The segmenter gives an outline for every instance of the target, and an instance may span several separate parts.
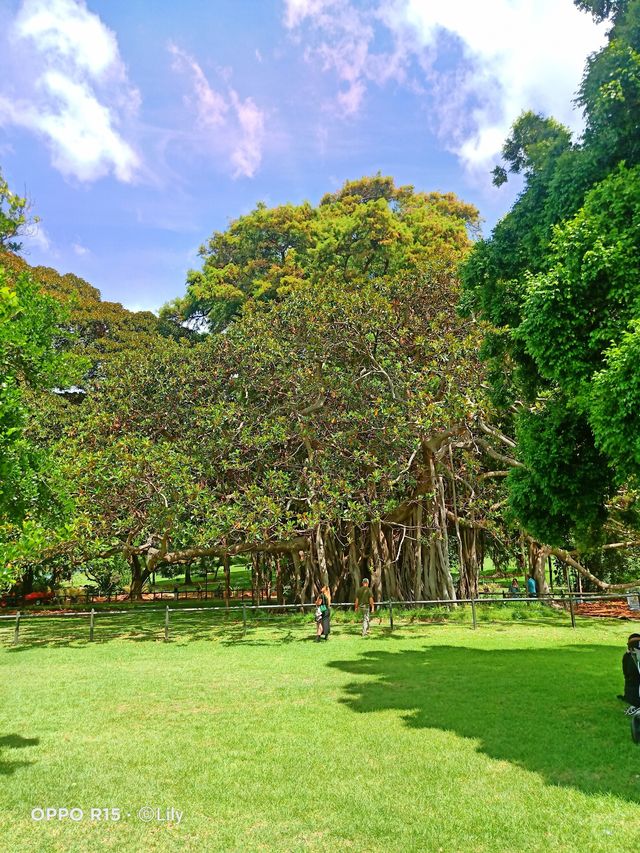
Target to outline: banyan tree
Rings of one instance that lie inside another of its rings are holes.
[[[245,222],[234,223],[235,241],[227,245],[222,234],[213,239],[199,283],[199,311],[226,315],[219,303],[235,299],[243,308],[221,333],[211,332],[202,344],[163,343],[132,363],[124,357],[91,396],[65,445],[72,479],[79,484],[78,506],[100,529],[98,539],[121,551],[131,563],[134,595],[156,567],[212,556],[252,553],[256,586],[271,576],[280,595],[286,586],[294,600],[309,600],[319,584],[328,581],[338,599],[348,600],[363,575],[370,576],[376,597],[456,599],[450,561],[452,552],[460,568],[459,589],[464,596],[475,591],[488,524],[473,517],[483,500],[480,487],[466,488],[482,451],[475,439],[474,423],[481,417],[477,324],[458,315],[457,264],[469,247],[468,231],[476,213],[453,196],[418,194],[379,178],[351,184],[316,208],[259,209]],[[245,240],[243,265],[229,253]],[[228,279],[235,275],[238,294]]]
[[[138,597],[152,572],[216,556],[222,563],[228,593],[230,558],[241,553],[252,561],[254,593],[270,585],[279,600],[308,602],[322,583],[329,583],[337,600],[350,600],[362,576],[370,577],[375,597],[411,600],[465,598],[476,594],[478,573],[486,549],[496,558],[521,553],[543,589],[545,560],[552,552],[588,574],[573,554],[541,544],[505,525],[506,477],[522,467],[513,438],[503,433],[484,395],[482,367],[478,354],[483,331],[475,320],[459,315],[458,263],[468,250],[476,213],[453,196],[418,193],[379,177],[349,184],[316,207],[258,208],[203,246],[203,270],[190,276],[188,294],[165,310],[171,317],[209,326],[203,340],[149,338],[141,348],[112,355],[87,382],[86,400],[69,414],[69,405],[58,399],[41,426],[55,446],[74,504],[73,531],[62,549],[72,563],[120,555],[131,568],[131,596]]]

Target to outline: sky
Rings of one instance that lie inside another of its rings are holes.
[[[135,310],[154,309],[184,292],[187,271],[200,265],[197,249],[209,236],[262,201],[269,205],[318,200],[347,181],[379,171],[419,190],[451,191],[480,208],[485,234],[509,210],[519,188],[518,180],[494,189],[490,174],[512,123],[525,108],[556,117],[579,135],[582,117],[572,104],[587,56],[604,44],[607,29],[576,9],[571,0],[364,0],[15,0],[0,0],[0,168],[13,191],[27,195],[41,221],[23,243],[26,260],[81,276],[100,289],[103,297]]]

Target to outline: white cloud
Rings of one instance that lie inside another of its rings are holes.
[[[337,0],[285,0],[285,22],[287,27],[292,28],[297,27],[306,17],[317,17],[325,13],[330,7],[339,5]]]
[[[246,98],[243,102],[234,90],[231,90],[230,95],[235,114],[242,132],[231,155],[231,161],[235,168],[234,175],[252,177],[260,165],[262,154],[262,147],[264,135],[264,114],[255,104],[251,98]]]
[[[363,107],[368,86],[393,80],[418,94],[423,93],[431,113],[436,119],[438,133],[469,169],[483,168],[498,154],[511,125],[523,109],[533,109],[558,118],[575,130],[580,127],[581,118],[570,104],[580,81],[586,57],[605,42],[606,25],[596,25],[590,16],[578,11],[571,0],[494,0],[490,3],[480,3],[476,0],[456,0],[447,4],[413,0],[377,0],[377,6],[366,6],[353,0],[285,0],[284,23],[298,41],[304,40],[306,59],[318,62],[322,70],[335,73],[340,85],[335,99],[343,115],[354,114]],[[387,50],[374,50],[379,35],[387,42]]]
[[[89,249],[78,242],[74,242],[71,247],[74,253],[80,257],[85,256],[91,254],[90,248]]]
[[[15,30],[20,38],[31,39],[41,51],[59,59],[63,59],[84,70],[94,78],[114,70],[121,77],[124,71],[118,52],[117,42],[114,34],[103,25],[98,16],[88,11],[84,3],[73,0],[25,0],[15,22]]]
[[[136,112],[140,101],[139,91],[128,83],[125,67],[119,54],[116,37],[95,14],[89,11],[84,0],[24,0],[9,32],[9,49],[15,50],[16,78],[19,82],[20,97],[0,93],[0,124],[11,124],[24,127],[43,137],[49,146],[53,165],[65,175],[89,182],[113,172],[121,182],[134,181],[140,167],[140,158],[118,127],[124,118]]]
[[[192,82],[192,90],[185,98],[185,103],[195,111],[198,129],[205,133],[211,150],[216,154],[222,149],[233,167],[233,177],[253,177],[261,164],[265,132],[265,114],[249,96],[243,100],[229,84],[230,72],[227,68],[222,73],[227,89],[226,95],[213,89],[201,67],[195,59],[171,43],[168,48],[174,59],[172,67],[176,71],[189,74]]]
[[[26,249],[33,248],[45,253],[49,253],[52,249],[52,243],[51,239],[43,227],[40,223],[36,223],[28,227],[23,240]]]
[[[223,95],[214,90],[210,85],[202,69],[194,59],[175,45],[171,43],[168,48],[174,59],[172,66],[174,70],[189,73],[192,79],[193,87],[193,94],[185,95],[185,104],[194,107],[201,127],[205,128],[215,128],[224,124],[228,106]]]
[[[435,8],[428,8],[419,0],[404,0],[398,7],[400,19],[413,28],[424,46],[437,50],[443,34],[448,33],[457,39],[464,53],[464,75],[460,82],[467,106],[472,105],[470,119],[455,147],[465,162],[472,166],[485,163],[499,151],[513,121],[523,109],[532,109],[552,115],[575,129],[580,128],[581,118],[570,104],[580,81],[586,57],[604,43],[606,27],[595,25],[590,16],[578,11],[570,0],[495,0],[490,4],[480,4],[471,0],[461,0],[454,4],[440,4]]]
[[[341,85],[333,106],[342,116],[352,116],[360,110],[366,90],[366,82],[375,75],[370,49],[375,35],[373,17],[365,11],[361,11],[349,0],[285,0],[285,26],[291,30],[299,32],[301,27],[306,26],[309,38],[304,55],[310,64],[316,64],[324,71],[330,71],[335,73]]]

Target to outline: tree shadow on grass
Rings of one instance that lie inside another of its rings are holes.
[[[34,648],[79,648],[122,640],[134,642],[163,642],[165,637],[165,612],[160,610],[139,610],[111,616],[95,616],[93,640],[89,640],[89,621],[87,617],[39,617],[25,618],[20,627],[19,644],[12,645],[13,629],[4,633],[0,643],[8,652],[17,653]],[[229,614],[219,611],[189,612],[184,609],[170,612],[168,642],[189,642],[207,640],[230,646],[238,644],[263,645],[309,641],[315,637],[315,624],[311,619],[294,621],[285,616],[271,619],[249,620],[245,632],[241,617],[236,613]],[[348,623],[340,626],[340,630],[355,633],[357,629]],[[379,629],[380,636],[388,636],[387,627]]]
[[[589,794],[610,793],[634,802],[640,801],[640,750],[631,741],[628,723],[623,714],[624,707],[614,696],[621,689],[620,652],[605,645],[572,645],[559,648],[478,650],[474,648],[438,646],[394,652],[369,650],[358,660],[336,661],[326,664],[341,671],[371,678],[348,684],[343,702],[358,714],[395,709],[401,712],[409,729],[436,728],[478,741],[477,749],[492,759],[505,760],[541,775],[547,783],[572,787]]]
[[[96,614],[92,641],[89,637],[89,621],[87,617],[79,618],[70,617],[54,618],[34,617],[21,623],[19,644],[12,645],[12,634],[5,635],[4,647],[9,652],[16,653],[36,647],[73,647],[78,648],[109,643],[115,640],[123,640],[135,642],[163,642],[165,637],[165,614],[161,611],[132,611],[131,613],[114,616],[101,616]],[[169,632],[169,642],[214,639],[217,631],[237,632],[237,622],[226,621],[219,616],[212,618],[213,614],[174,611],[170,613]]]
[[[17,734],[11,734],[0,737],[0,775],[11,775],[20,767],[28,766],[34,762],[27,761],[5,760],[4,757],[6,749],[19,749],[31,746],[36,746],[39,742],[39,738],[25,738]]]

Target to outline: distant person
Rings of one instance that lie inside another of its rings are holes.
[[[177,601],[179,597],[179,590],[177,586],[174,586],[173,592],[174,598]]]
[[[529,597],[537,597],[537,591],[536,582],[533,576],[530,573],[527,577],[526,587],[527,585],[527,593]]]
[[[618,697],[630,705],[626,712],[629,715],[640,714],[640,634],[634,633],[629,636],[627,644],[627,650],[624,654],[622,660],[622,667],[624,679],[624,694]]]
[[[331,596],[329,587],[325,585],[322,588],[316,600],[316,641],[327,640],[330,632],[330,616]]]
[[[520,590],[519,583],[516,577],[513,577],[509,589],[511,597],[518,597],[520,594]]]
[[[375,604],[373,596],[369,586],[369,580],[365,578],[361,581],[361,585],[356,594],[355,605],[355,613],[362,607],[362,637],[367,636],[369,630],[370,618],[370,614],[375,611]]]
[[[197,598],[200,599],[202,598],[202,592],[203,594],[202,586],[199,584],[197,584],[196,588]]]

